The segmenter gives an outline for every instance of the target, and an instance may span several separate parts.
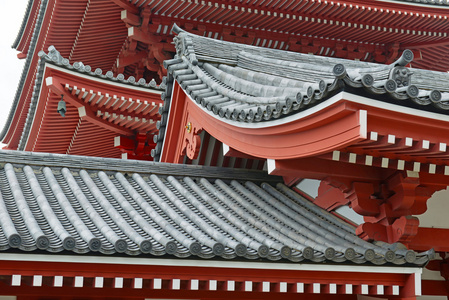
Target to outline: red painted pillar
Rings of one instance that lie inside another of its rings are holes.
[[[419,289],[419,294],[421,294],[421,287],[417,288],[417,284],[421,285],[421,278],[420,274],[410,274],[401,292],[401,294],[399,298],[394,298],[394,299],[415,300],[417,299],[417,295],[416,295]]]

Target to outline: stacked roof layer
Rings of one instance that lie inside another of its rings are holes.
[[[132,75],[125,79],[123,74],[114,75],[112,71],[103,72],[100,68],[93,70],[89,65],[85,65],[81,62],[77,62],[70,64],[68,59],[61,56],[59,52],[54,46],[50,46],[47,53],[41,50],[38,54],[40,58],[37,69],[36,80],[34,86],[34,90],[31,96],[31,101],[24,127],[18,146],[18,150],[24,150],[30,133],[38,104],[38,102],[47,99],[40,99],[40,94],[41,86],[45,84],[44,72],[46,64],[58,66],[77,73],[104,80],[124,84],[124,89],[127,86],[135,86],[143,88],[147,88],[149,92],[159,92],[167,87],[164,82],[158,85],[154,79],[149,82],[142,78],[136,80]],[[124,104],[129,103],[130,108],[132,106],[141,111],[146,111],[153,105],[150,103],[143,103],[139,104],[135,101],[129,101]],[[90,103],[88,99],[93,98],[89,93],[80,94],[69,89],[69,91],[74,93],[83,101],[91,105],[95,105],[95,103]],[[105,106],[115,106],[121,99],[116,99],[111,96],[109,100],[103,101]],[[10,127],[7,123],[5,128]]]
[[[195,101],[206,109],[213,112],[218,118],[241,122],[254,122],[269,121],[305,109],[318,102],[324,100],[334,92],[341,90],[344,85],[357,89],[363,89],[373,94],[384,94],[393,99],[400,100],[399,104],[413,102],[423,106],[433,105],[441,111],[449,109],[449,74],[447,73],[407,68],[405,66],[413,60],[413,51],[405,51],[397,61],[389,65],[385,65],[304,54],[263,48],[211,39],[187,33],[175,26],[174,30],[179,33],[175,39],[177,52],[177,57],[164,63],[173,77]]]
[[[399,105],[410,106],[420,109],[431,109],[436,112],[445,113],[449,108],[449,73],[415,69],[406,67],[413,59],[413,51],[405,50],[399,59],[390,65],[386,65],[283,51],[217,40],[188,33],[176,26],[172,29],[178,34],[174,39],[177,53],[175,58],[164,62],[169,74],[168,82],[177,81],[183,89],[204,111],[208,111],[219,120],[243,127],[248,123],[263,122],[267,124],[274,120],[300,112],[324,101],[344,89],[363,94],[377,100],[387,101]],[[160,131],[159,135],[163,137],[170,105],[172,85],[170,83],[162,97],[166,102],[161,110],[162,117],[158,127]],[[163,139],[159,138],[159,143],[151,154],[158,160],[161,152]]]
[[[227,259],[242,257],[248,259],[265,258],[271,260],[287,259],[296,262],[305,260],[314,262],[327,261],[383,264],[388,263],[421,265],[427,262],[431,253],[417,253],[396,245],[369,243],[354,235],[354,227],[316,206],[279,182],[279,178],[266,175],[262,172],[197,166],[184,166],[158,163],[126,161],[50,154],[23,153],[12,151],[0,151],[0,249],[17,248],[24,251],[45,250],[52,252],[71,251],[78,253],[100,252],[104,254],[123,253],[131,255],[173,255],[179,257],[195,256],[203,258],[221,257]]]

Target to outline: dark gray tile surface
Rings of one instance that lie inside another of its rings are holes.
[[[396,245],[370,243],[358,238],[354,233],[354,227],[318,207],[281,183],[277,177],[272,177],[261,172],[208,167],[180,165],[63,155],[0,151],[0,251],[15,248],[23,251],[44,250],[51,252],[72,251],[78,253],[99,252],[105,254],[123,253],[137,255],[190,257],[235,259],[234,258],[322,262],[383,264],[387,263],[421,265],[427,262],[432,252],[417,253]]]
[[[176,57],[164,63],[171,75],[196,102],[222,119],[243,122],[258,122],[269,121],[305,109],[338,91],[344,86],[365,90],[373,94],[384,94],[392,99],[411,101],[420,105],[433,105],[442,111],[449,109],[449,73],[415,69],[404,67],[413,60],[413,51],[405,50],[396,62],[386,65],[283,51],[217,40],[188,33],[175,26],[174,31],[178,33],[174,40],[177,51]]]

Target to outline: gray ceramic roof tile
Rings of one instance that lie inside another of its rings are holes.
[[[420,105],[434,105],[440,112],[449,109],[449,74],[404,67],[413,60],[413,52],[407,49],[397,61],[389,65],[382,65],[372,63],[318,56],[264,48],[212,39],[187,33],[175,26],[174,31],[178,34],[174,39],[177,52],[176,58],[163,62],[168,71],[181,86],[196,102],[222,119],[240,122],[261,122],[268,121],[306,109],[314,104],[324,100],[346,86],[356,89],[362,89],[373,94],[386,94],[393,100],[403,100]],[[404,102],[394,102],[403,106]]]
[[[365,242],[354,234],[355,228],[329,213],[321,209],[281,183],[279,178],[270,176],[260,171],[248,171],[219,168],[130,161],[61,155],[0,151],[0,250],[5,251],[13,247],[23,251],[44,250],[52,252],[71,251],[77,253],[99,252],[104,254],[125,253],[129,255],[173,255],[179,257],[196,256],[200,258],[220,257],[226,259],[238,258],[321,262],[328,261],[344,263],[400,264],[424,265],[433,252],[417,253],[398,246]]]
[[[103,70],[99,68],[93,70],[89,65],[85,65],[81,62],[75,62],[72,64],[70,64],[68,59],[61,56],[60,52],[53,46],[48,47],[48,54],[41,50],[38,54],[41,59],[41,61],[60,66],[70,70],[74,70],[80,73],[88,74],[88,75],[119,82],[127,84],[155,89],[165,89],[164,83],[158,85],[154,79],[147,83],[144,78],[137,79],[130,75],[126,80],[124,75],[120,73],[116,77],[112,71],[108,71],[104,74]]]
[[[306,109],[329,98],[336,93],[344,89],[366,95],[381,101],[389,101],[396,104],[432,110],[441,113],[446,113],[449,108],[449,73],[408,68],[404,66],[413,61],[413,52],[409,50],[404,51],[399,59],[390,65],[386,65],[277,50],[217,40],[188,33],[182,30],[175,25],[173,29],[177,35],[174,39],[177,53],[175,58],[164,62],[169,75],[166,79],[167,91],[161,95],[165,105],[160,109],[161,119],[157,126],[159,133],[155,138],[156,146],[151,153],[156,162],[160,159],[172,92],[172,81],[176,80],[188,95],[207,111],[211,111],[217,118],[227,122],[238,122],[242,124],[254,122],[268,122]]]

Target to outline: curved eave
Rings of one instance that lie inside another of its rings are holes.
[[[39,12],[38,5],[40,5],[40,1],[29,0],[26,9],[19,31],[15,40],[12,46],[12,48],[16,49],[22,53],[26,53],[29,45],[30,38],[32,34],[37,16]]]
[[[161,102],[159,91],[116,82],[112,80],[94,77],[50,64],[44,63],[41,68],[43,69],[39,84],[35,88],[35,93],[23,132],[17,145],[20,150],[44,152],[76,154],[111,157],[119,157],[120,153],[119,149],[114,148],[114,137],[118,135],[132,135],[136,132],[149,132],[156,130],[155,122],[159,119],[157,112]],[[67,106],[66,116],[62,117],[57,111],[58,104],[61,98],[62,93]]]
[[[174,95],[176,96],[170,109],[170,119],[165,130],[165,139],[160,161],[175,162],[187,134],[185,128],[189,121],[197,128],[202,128],[228,147],[244,154],[265,159],[280,160],[324,156],[335,151],[344,151],[361,155],[408,161],[415,163],[441,165],[444,170],[444,160],[449,160],[449,148],[443,146],[449,144],[449,116],[383,102],[345,92],[340,93],[311,108],[280,119],[257,123],[241,123],[220,118],[198,104],[184,93],[179,86],[175,85]],[[400,149],[396,149],[407,140],[410,146]],[[374,135],[379,137],[379,141],[371,140]],[[434,149],[435,153],[430,153],[430,148]]]

